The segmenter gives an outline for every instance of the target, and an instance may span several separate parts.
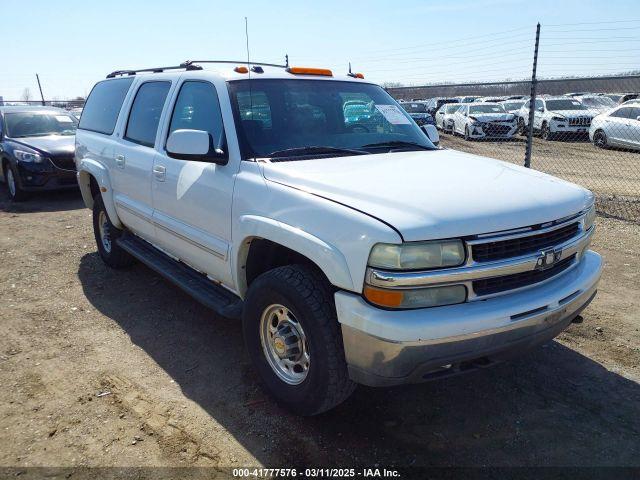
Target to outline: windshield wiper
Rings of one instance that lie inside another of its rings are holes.
[[[309,146],[307,147],[303,147],[291,148],[272,152],[265,156],[273,159],[274,158],[283,158],[308,155],[327,154],[339,154],[358,155],[369,154],[371,153],[363,150],[344,148],[325,146]]]
[[[413,142],[403,141],[397,141],[393,141],[383,142],[368,144],[363,146],[362,148],[388,148],[392,149],[397,148],[418,148],[424,150],[433,150],[433,148]]]

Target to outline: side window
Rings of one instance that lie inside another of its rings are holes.
[[[544,108],[544,102],[543,104],[542,100],[536,100],[535,102],[535,106],[536,110],[541,109],[539,108]]]
[[[158,126],[163,108],[171,83],[162,81],[150,81],[142,84],[139,88],[131,108],[124,138],[135,143],[149,147],[154,146]]]
[[[196,81],[185,81],[181,87],[173,111],[168,135],[179,129],[190,129],[206,131],[211,135],[215,148],[222,148],[224,144],[224,129],[218,96],[214,86],[208,82]]]
[[[623,107],[615,111],[610,114],[611,117],[620,118],[630,118],[630,111],[633,109],[629,107]]]
[[[78,128],[97,132],[110,135],[114,132],[115,125],[126,95],[133,81],[133,78],[118,78],[113,80],[107,80],[97,83],[92,90],[87,100],[83,110],[80,123]]]
[[[628,114],[628,118],[630,118],[632,120],[636,120],[636,122],[639,116],[640,118],[640,107],[633,107],[635,108],[631,108],[629,113]]]

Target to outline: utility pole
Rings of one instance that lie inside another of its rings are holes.
[[[39,89],[41,97],[42,105],[43,106],[45,106],[45,102],[44,98],[40,81],[39,76],[36,72],[36,76]]]
[[[525,156],[524,166],[530,169],[531,163],[531,158],[533,135],[533,126],[535,111],[536,92],[537,82],[536,76],[540,33],[540,23],[537,23],[536,34],[531,84],[530,103],[528,122],[528,129]]]

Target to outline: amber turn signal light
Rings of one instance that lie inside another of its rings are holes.
[[[327,76],[333,76],[332,71],[328,69],[317,68],[301,67],[288,67],[287,72],[294,74],[314,75]]]
[[[379,289],[366,285],[364,288],[364,295],[367,300],[377,305],[385,307],[397,308],[402,304],[404,295],[402,291],[396,290],[389,290]]]
[[[248,68],[244,66],[236,66],[234,69],[235,72],[239,73],[244,74],[248,73]]]

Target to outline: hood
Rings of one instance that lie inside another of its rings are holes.
[[[293,187],[338,202],[382,220],[397,229],[406,241],[458,237],[504,230],[542,223],[572,215],[588,207],[592,200],[592,194],[583,188],[537,171],[492,159],[450,150],[436,150],[415,152],[401,152],[287,162],[261,163],[264,177],[268,180]]]
[[[58,135],[52,135],[48,136],[23,137],[16,139],[10,139],[13,143],[26,146],[36,150],[51,157],[62,156],[73,156],[75,149],[75,136],[73,135],[66,136]]]
[[[563,116],[567,118],[592,117],[596,115],[593,113],[587,110],[550,110],[551,114]]]
[[[515,118],[513,114],[509,113],[484,113],[480,114],[469,114],[469,116],[474,118],[481,122],[500,121],[510,121]]]

